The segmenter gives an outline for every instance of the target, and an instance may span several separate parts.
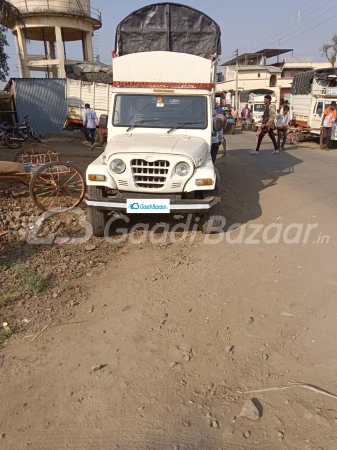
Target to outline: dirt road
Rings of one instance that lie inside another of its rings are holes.
[[[80,282],[88,299],[76,306],[72,318],[51,324],[35,341],[24,335],[8,340],[0,352],[5,357],[0,372],[1,436],[0,449],[13,450],[29,449],[40,450],[86,449],[97,450],[193,450],[335,450],[337,438],[337,379],[336,240],[337,192],[336,175],[337,153],[296,146],[283,154],[271,155],[270,143],[264,142],[260,156],[251,156],[246,151],[254,146],[254,134],[248,133],[228,137],[229,158],[219,158],[217,164],[222,180],[223,214],[227,222],[225,234],[213,236],[208,244],[200,233],[180,235],[182,242],[126,243],[119,258]],[[254,398],[260,402],[262,416],[254,422],[239,416],[245,401]],[[313,385],[315,389],[291,384],[291,382]],[[228,227],[239,223],[243,224],[233,231]],[[267,392],[246,393],[263,389]]]

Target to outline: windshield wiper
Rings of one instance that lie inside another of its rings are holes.
[[[136,127],[144,123],[148,123],[157,122],[160,120],[158,119],[144,119],[136,122],[127,129],[126,132],[128,132],[135,128]]]
[[[186,125],[188,125],[201,124],[205,122],[184,122],[182,123],[178,123],[177,126],[173,127],[167,131],[168,134],[171,133],[171,132],[181,128],[185,126]]]

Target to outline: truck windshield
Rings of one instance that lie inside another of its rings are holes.
[[[187,129],[207,129],[207,101],[206,97],[198,96],[169,96],[124,94],[126,95],[117,95],[115,99],[113,119],[113,125],[117,127],[130,127],[135,126],[145,128],[170,128],[177,127]]]
[[[262,103],[260,104],[255,104],[254,107],[254,111],[257,112],[263,112],[264,110],[264,106],[266,106]]]

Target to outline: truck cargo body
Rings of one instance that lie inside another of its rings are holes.
[[[71,127],[75,128],[82,127],[83,123],[83,115],[86,103],[90,104],[91,108],[95,110],[98,117],[103,114],[108,114],[112,96],[113,86],[110,84],[94,83],[86,82],[79,80],[67,79],[66,89],[67,111],[68,111],[67,118],[67,123],[66,127],[70,128]]]
[[[320,135],[320,130],[322,123],[324,110],[330,106],[332,101],[337,101],[337,69],[331,68],[306,72],[295,75],[292,86],[291,104],[292,112],[292,124],[303,131],[306,131],[314,135]]]

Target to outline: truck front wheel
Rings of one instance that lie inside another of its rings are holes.
[[[222,216],[221,201],[220,193],[218,186],[208,195],[214,197],[216,201],[215,205],[203,215],[199,223],[200,230],[205,234],[210,234],[218,232],[222,222],[221,218],[218,216]]]
[[[108,217],[107,211],[99,210],[94,207],[90,206],[88,209],[88,220],[91,224],[93,228],[93,232],[94,236],[100,237],[104,237],[104,232]],[[87,193],[89,197],[104,198],[104,187],[98,186],[87,186]]]

